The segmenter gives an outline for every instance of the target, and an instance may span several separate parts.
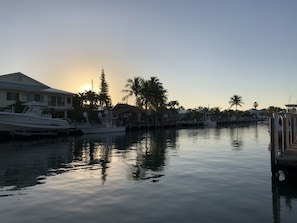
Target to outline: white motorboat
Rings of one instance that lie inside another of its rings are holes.
[[[77,125],[77,129],[82,130],[80,131],[84,134],[96,134],[109,133],[124,132],[126,131],[126,127],[124,126],[118,126],[114,125],[114,119],[115,119],[112,115],[112,113],[108,113],[107,110],[104,114],[105,117],[102,117],[102,115],[99,111],[98,116],[98,118],[101,120],[102,124],[100,124],[90,123],[86,112],[83,115],[86,120],[86,123],[80,124]]]
[[[203,121],[203,125],[206,127],[216,127],[217,125],[217,123],[216,122],[209,119],[207,119]]]
[[[0,131],[4,132],[8,132],[12,134],[21,134],[25,135],[42,134],[47,134],[61,132],[65,131],[70,128],[70,124],[66,120],[59,118],[52,118],[50,114],[43,114],[43,110],[46,106],[32,102],[26,104],[25,103],[26,107],[22,113],[17,113],[13,111],[4,111],[0,112]]]
[[[211,118],[211,113],[205,113],[204,115],[203,126],[208,127],[216,127],[217,125],[216,121],[213,121]]]

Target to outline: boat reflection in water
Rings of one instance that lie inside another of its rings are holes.
[[[131,180],[150,180],[155,183],[162,174],[157,173],[163,170],[165,163],[165,152],[168,142],[164,141],[164,133],[160,134],[135,132],[131,133],[120,132],[118,133],[84,135],[76,137],[71,137],[48,139],[32,139],[25,141],[13,141],[1,143],[0,156],[0,188],[4,191],[9,187],[9,191],[17,190],[38,184],[45,183],[47,177],[74,170],[85,169],[95,171],[101,170],[101,179],[103,184],[107,179],[107,169],[113,166],[112,159],[121,159],[122,163],[125,163],[128,173],[127,177]]]
[[[45,176],[52,175],[54,170],[57,170],[68,163],[72,162],[72,153],[71,144],[60,139],[44,139],[25,141],[16,141],[1,143],[0,146],[0,187],[9,187],[13,190],[19,190],[19,189],[43,183]]]
[[[125,136],[126,138],[125,132],[116,132],[118,133],[95,134],[87,135],[83,135],[74,139],[73,144],[73,161],[71,165],[76,168],[83,167],[88,168],[92,170],[97,170],[101,169],[101,175],[102,185],[106,180],[107,174],[107,170],[112,159],[112,150],[118,148],[126,148],[125,143]]]
[[[101,134],[83,135],[80,137],[75,139],[73,151],[73,161],[77,163],[82,163],[82,165],[91,165],[93,169],[95,165],[101,165],[102,183],[106,182],[107,173],[107,169],[112,166],[112,159],[120,159],[126,166],[128,179],[135,180],[150,180],[153,182],[159,181],[159,178],[163,176],[160,172],[162,171],[165,164],[166,157],[165,157],[167,145],[168,147],[168,142],[164,141],[165,134],[173,131],[162,131],[158,133],[148,132],[130,132],[128,133],[122,132],[106,134]],[[176,136],[175,136],[168,141],[173,142]]]
[[[172,130],[140,131],[111,134],[98,134],[62,137],[51,139],[0,142],[0,215],[1,223],[22,222],[47,222],[58,219],[62,222],[74,222],[78,221],[99,222],[176,222],[230,222],[294,222],[296,218],[297,184],[281,181],[271,181],[269,152],[267,148],[269,137],[267,133],[267,125],[244,126]]]

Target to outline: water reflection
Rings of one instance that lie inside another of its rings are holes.
[[[81,169],[87,169],[93,171],[100,171],[102,185],[106,182],[108,176],[107,172],[112,164],[112,158],[123,157],[122,161],[128,165],[128,179],[135,180],[150,180],[157,183],[163,175],[162,171],[166,163],[166,153],[168,149],[174,149],[176,146],[176,139],[178,136],[178,131],[172,131],[134,132],[128,133],[97,135],[85,135],[78,137],[73,137],[45,140],[14,141],[1,144],[0,155],[0,188],[9,187],[13,190],[19,190],[19,189],[44,183],[48,176]]]
[[[128,167],[128,179],[135,180],[150,180],[153,182],[158,182],[164,174],[164,166],[166,166],[167,156],[167,151],[176,149],[180,131],[174,130],[163,130],[143,132],[135,132],[93,135],[85,135],[77,137],[70,137],[54,139],[49,139],[22,141],[14,141],[1,144],[0,155],[0,187],[11,186],[16,189],[36,185],[44,182],[46,176],[57,174],[81,168],[101,171],[101,180],[104,185],[108,176],[107,172],[112,164],[112,158],[122,157],[121,161],[126,163]],[[220,141],[223,130],[219,128],[213,129],[191,129],[183,131],[191,140],[195,140],[195,142],[211,140]],[[238,149],[242,149],[243,143],[244,127],[237,126],[229,128],[232,148]],[[259,134],[255,131],[255,138]]]
[[[101,176],[102,184],[104,184],[107,178],[107,170],[109,167],[109,163],[111,163],[112,155],[112,149],[117,149],[124,150],[129,147],[129,143],[126,139],[125,133],[112,133],[110,134],[99,134],[85,135],[73,139],[73,161],[72,166],[78,167],[81,166],[94,170],[94,166],[98,166],[97,169],[101,169]]]
[[[157,183],[162,175],[163,168],[166,164],[166,150],[175,148],[177,135],[177,131],[154,131],[152,132],[130,132],[123,135],[116,134],[106,135],[88,135],[81,138],[76,138],[73,145],[74,155],[73,161],[77,163],[81,162],[87,165],[93,165],[97,164],[101,165],[102,175],[102,183],[106,182],[107,175],[106,171],[111,164],[112,156],[119,157],[123,157],[122,161],[126,163],[128,167],[128,178],[132,180],[150,180]]]
[[[272,198],[273,218],[275,223],[279,223],[282,222],[282,217],[281,212],[285,212],[286,207],[290,212],[293,210],[293,203],[296,203],[297,199],[297,183],[296,179],[294,180],[279,181],[272,178]],[[280,201],[284,200],[285,208],[281,206],[284,203]]]
[[[129,171],[131,175],[134,180],[143,180],[152,179],[152,182],[158,182],[163,175],[161,173],[163,170],[163,168],[166,164],[166,153],[167,149],[174,149],[176,146],[177,131],[156,131],[154,132],[148,132],[143,135],[142,139],[133,145],[135,149],[136,153],[136,159],[134,164],[130,165]]]
[[[234,148],[234,149],[239,150],[242,148],[243,144],[243,140],[240,134],[239,133],[239,127],[236,127],[236,129],[235,138],[233,134],[232,145]]]
[[[245,126],[236,125],[230,128],[230,130],[231,144],[235,151],[236,150],[241,150],[243,145],[242,128]]]
[[[44,140],[0,142],[0,202],[2,199],[8,218],[14,219],[16,213],[30,213],[37,208],[44,210],[51,208],[57,204],[57,200],[63,204],[64,209],[55,215],[61,217],[65,211],[73,213],[73,219],[61,219],[67,222],[79,218],[84,219],[88,214],[93,219],[100,217],[103,222],[118,222],[120,217],[108,218],[115,213],[125,217],[130,216],[130,222],[138,222],[141,215],[141,220],[155,217],[145,210],[151,210],[154,215],[158,207],[157,203],[166,208],[157,213],[160,216],[171,217],[170,222],[188,217],[193,219],[206,219],[210,222],[218,222],[222,217],[224,222],[255,221],[261,219],[266,222],[280,222],[295,219],[294,210],[296,206],[297,190],[297,183],[283,182],[270,182],[269,153],[266,149],[269,139],[266,128],[262,126],[240,126],[209,129],[198,128],[192,129],[129,132],[125,134],[91,135]],[[239,139],[243,140],[240,149],[242,153],[234,149],[232,142]],[[30,192],[32,196],[28,199],[19,199],[18,195]],[[8,212],[15,206],[22,207],[23,212]],[[139,196],[145,199],[140,209],[138,200]],[[22,189],[38,184],[43,184],[31,190]],[[251,218],[245,220],[247,209],[251,211]],[[218,213],[218,218],[209,218],[214,212]],[[51,219],[53,213],[49,213],[45,218]],[[156,222],[160,221],[167,222],[162,219],[155,218]],[[26,202],[32,198],[31,205]],[[223,200],[225,205],[220,205]]]
[[[52,139],[48,140],[41,140],[19,141],[14,141],[1,144],[0,155],[0,187],[9,187],[13,190],[17,190],[26,187],[32,186],[43,183],[44,176],[51,174],[51,170],[60,168],[62,164],[70,163],[72,160],[71,148],[68,142],[63,142],[63,139]],[[57,142],[61,145],[57,149]]]

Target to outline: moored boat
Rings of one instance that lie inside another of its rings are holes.
[[[204,117],[203,124],[205,127],[215,127],[217,126],[217,122],[212,120],[211,117],[211,113],[204,113]]]
[[[104,116],[104,118],[100,112],[99,111],[98,116],[99,120],[100,118],[101,124],[91,123],[90,122],[88,118],[87,113],[84,113],[83,115],[86,120],[86,123],[80,124],[77,125],[77,129],[78,129],[84,134],[96,134],[109,133],[124,132],[126,131],[126,127],[124,126],[118,126],[114,124],[115,117],[113,117],[112,113],[105,111]]]
[[[216,122],[209,119],[203,121],[203,125],[206,127],[216,127],[217,125],[217,123]]]
[[[15,135],[21,134],[25,135],[51,134],[67,131],[70,127],[70,124],[66,120],[59,118],[52,118],[50,114],[43,114],[43,110],[46,106],[32,102],[30,103],[25,103],[26,107],[22,113],[17,113],[13,111],[4,111],[0,112],[0,131],[4,132],[8,132],[11,134]]]

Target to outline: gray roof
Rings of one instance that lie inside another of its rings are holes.
[[[62,94],[66,94],[73,95],[73,93],[65,91],[52,88],[27,76],[19,72],[17,73],[15,73],[3,75],[0,76],[0,89],[10,90],[14,90],[32,92],[40,92],[47,93]],[[33,84],[26,84],[9,82],[5,81],[6,79],[4,78],[11,75],[21,75],[29,79],[30,79]],[[2,78],[2,82],[1,80]]]
[[[41,86],[31,85],[27,85],[15,83],[1,82],[0,83],[0,89],[16,90],[17,88],[17,90],[30,91],[41,91],[46,88],[44,87],[46,86],[39,85]]]

